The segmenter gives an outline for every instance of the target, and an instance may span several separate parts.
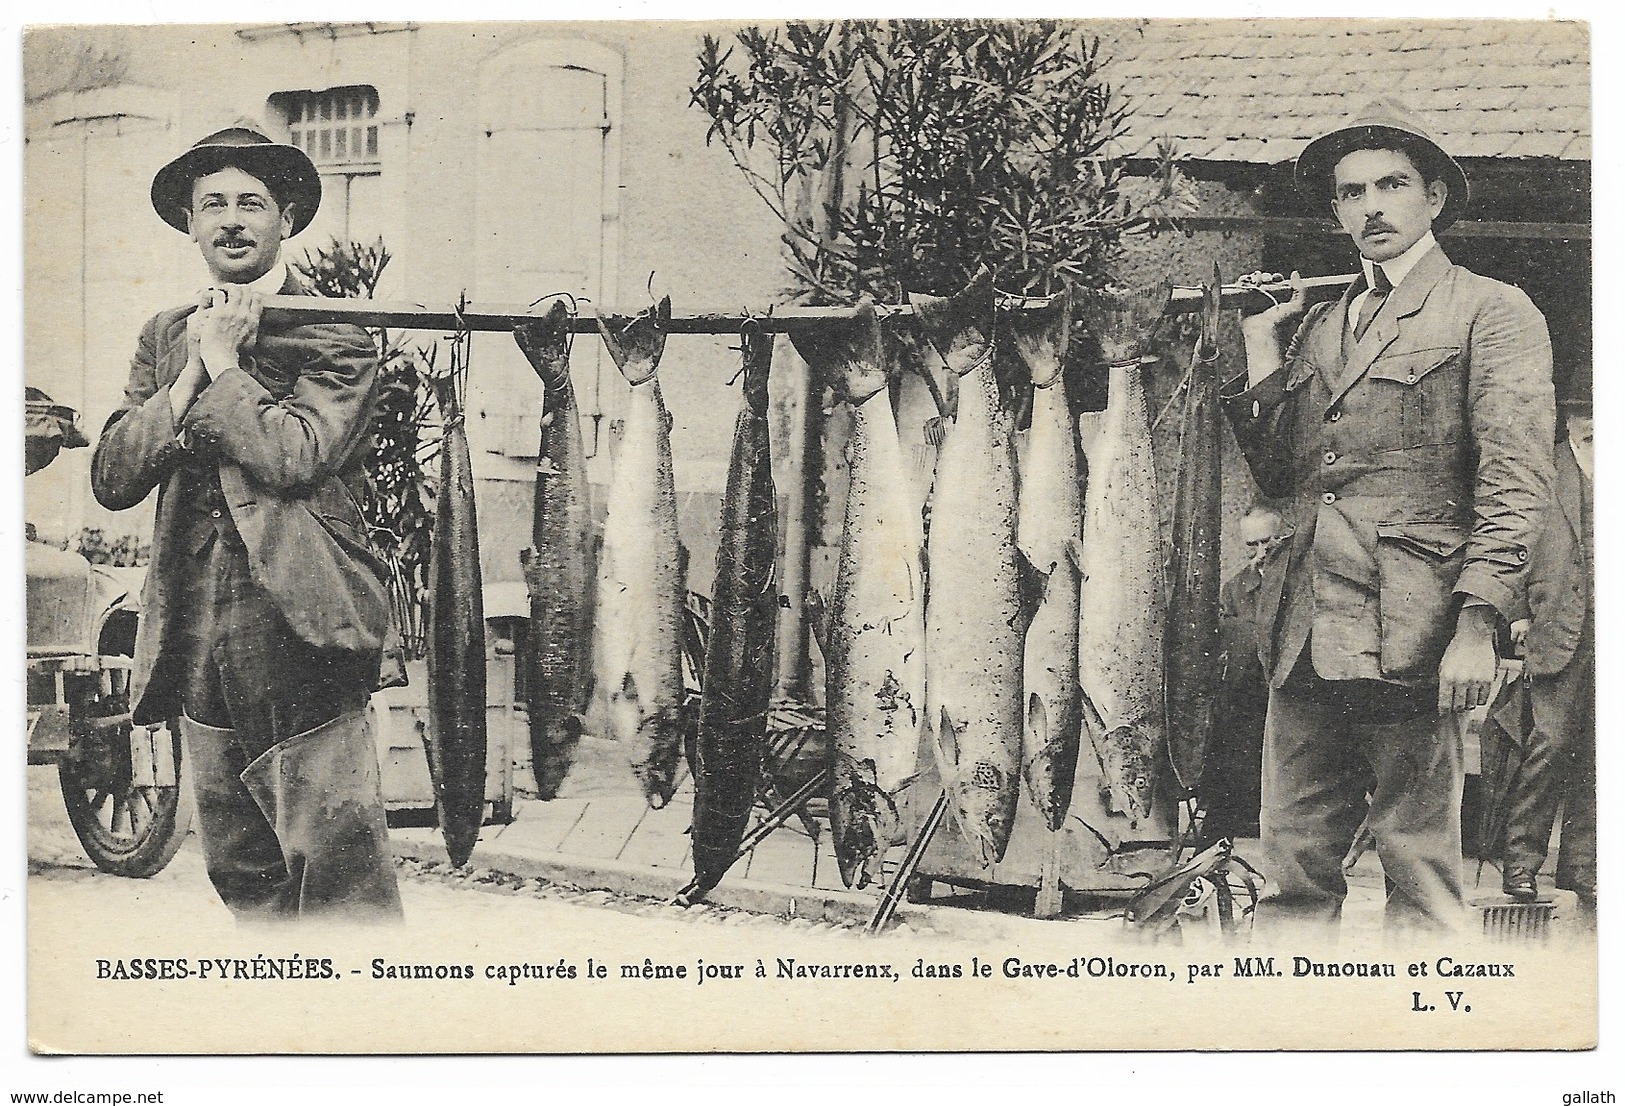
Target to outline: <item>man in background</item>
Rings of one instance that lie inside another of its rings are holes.
[[[1256,505],[1244,515],[1238,528],[1248,560],[1221,588],[1221,620],[1222,678],[1214,754],[1203,774],[1204,842],[1211,842],[1223,837],[1258,837],[1259,827],[1261,757],[1268,689],[1259,655],[1258,598],[1262,582],[1262,566],[1280,541],[1281,513],[1267,506]]]
[[[1520,767],[1508,795],[1509,811],[1502,868],[1503,892],[1520,901],[1533,901],[1538,893],[1536,878],[1545,864],[1551,833],[1560,808],[1563,813],[1554,885],[1575,892],[1589,915],[1596,907],[1596,799],[1594,543],[1591,380],[1589,363],[1572,370],[1558,402],[1564,428],[1554,450],[1554,496],[1544,529],[1532,547],[1527,582],[1527,614],[1512,625],[1515,644],[1522,644],[1529,681],[1533,726]]]

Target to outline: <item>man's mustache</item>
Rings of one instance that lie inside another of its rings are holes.
[[[213,241],[217,247],[228,248],[235,248],[255,245],[254,239],[237,235],[220,235]]]
[[[1379,220],[1367,222],[1363,233],[1367,235],[1377,232],[1397,233],[1396,228]]]

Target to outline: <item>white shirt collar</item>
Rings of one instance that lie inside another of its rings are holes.
[[[1436,246],[1436,240],[1433,233],[1430,229],[1411,247],[1399,256],[1381,263],[1381,267],[1392,288],[1397,288],[1409,273],[1424,256]],[[1361,263],[1365,275],[1367,288],[1374,287],[1374,273],[1375,263],[1361,256]]]
[[[280,292],[287,278],[287,265],[279,260],[264,274],[245,285],[240,285],[267,295],[272,295]]]

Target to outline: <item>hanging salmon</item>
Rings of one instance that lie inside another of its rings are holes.
[[[1219,576],[1221,493],[1218,340],[1221,278],[1216,268],[1212,285],[1204,285],[1201,332],[1195,344],[1182,415],[1178,477],[1174,504],[1171,583],[1167,630],[1167,719],[1170,759],[1177,781],[1187,794],[1198,785],[1213,731],[1220,676]]]
[[[915,776],[925,691],[924,617],[925,601],[920,515],[910,491],[910,469],[901,450],[887,383],[880,328],[873,306],[866,302],[852,318],[795,335],[795,343],[817,378],[836,381],[854,415],[849,452],[849,486],[827,634],[826,726],[833,753],[831,828],[839,868],[845,885],[862,889],[879,876],[885,849],[904,837],[897,795]]]
[[[1042,596],[1027,634],[1024,650],[1025,727],[1022,748],[1022,771],[1029,795],[1050,830],[1060,830],[1070,804],[1081,741],[1081,720],[1078,684],[1079,601],[1082,559],[1082,482],[1074,422],[1061,379],[1071,326],[1069,295],[1062,292],[1040,311],[1011,312],[1009,329],[1015,349],[1029,372],[1033,387],[1032,414],[1024,466],[1021,472],[1017,533],[1020,550],[1042,577]]]
[[[735,859],[759,786],[774,672],[774,640],[778,607],[774,573],[777,548],[777,511],[771,464],[768,416],[768,381],[774,337],[748,324],[743,337],[743,405],[737,417],[719,539],[710,631],[705,657],[700,715],[695,757],[692,844],[696,890],[700,896],[716,885]]]
[[[581,429],[569,368],[569,314],[562,300],[556,301],[540,321],[521,324],[515,330],[515,340],[542,381],[544,392],[535,488],[532,547],[521,552],[530,605],[530,623],[524,658],[533,772],[541,799],[555,798],[571,765],[592,691],[592,640],[594,579],[592,522]]]
[[[959,381],[957,406],[938,453],[927,547],[930,587],[926,616],[927,696],[926,723],[951,806],[964,836],[986,867],[1002,859],[1011,833],[1019,791],[1022,730],[1023,643],[1031,611],[1024,585],[1024,563],[1016,544],[1017,479],[1013,422],[1002,403],[994,366],[994,301],[991,277],[984,269],[964,291],[950,298],[910,296],[921,331]]]
[[[1140,357],[1172,293],[1165,283],[1137,292],[1099,293],[1081,297],[1085,318],[1110,365],[1106,413],[1089,452],[1079,639],[1079,673],[1085,722],[1106,780],[1108,808],[1127,815],[1134,825],[1151,813],[1164,737],[1164,654],[1165,594],[1163,555],[1158,516],[1158,493]]]
[[[452,372],[434,378],[433,385],[442,420],[440,477],[432,539],[429,594],[428,691],[430,718],[425,750],[434,785],[440,826],[452,864],[465,865],[475,845],[483,818],[486,764],[486,657],[481,573],[472,469],[460,391],[465,382],[466,356],[460,372],[455,354]]]
[[[670,419],[662,400],[656,372],[664,347],[671,310],[669,297],[634,318],[600,317],[599,327],[609,352],[630,387],[622,437],[608,494],[598,584],[598,677],[607,692],[610,735],[621,743],[650,806],[659,809],[670,800],[684,742],[682,660],[681,650],[684,590],[669,432]]]

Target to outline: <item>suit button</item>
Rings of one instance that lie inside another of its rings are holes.
[[[1337,455],[1332,451],[1327,451],[1324,456],[1324,460],[1326,464],[1333,464],[1337,458]]]
[[[218,509],[213,509],[210,513],[211,517],[215,519],[220,519],[222,516],[222,512]]]
[[[1322,499],[1323,503],[1328,504],[1333,504],[1336,500],[1335,493],[1327,492],[1323,494]]]
[[[1408,374],[1404,381],[1408,384],[1413,384],[1416,382],[1417,378],[1415,374]]]
[[[1332,422],[1340,421],[1341,413],[1340,409],[1334,409],[1328,413],[1328,420]]]
[[[1521,562],[1527,562],[1529,557],[1527,549],[1519,549],[1517,553],[1517,559]]]

